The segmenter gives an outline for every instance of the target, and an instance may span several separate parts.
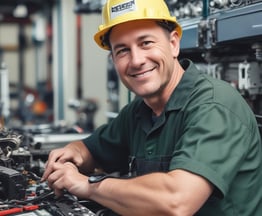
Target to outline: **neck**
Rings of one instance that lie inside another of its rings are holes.
[[[164,109],[172,93],[179,83],[183,75],[184,71],[180,64],[176,64],[176,66],[172,76],[170,80],[167,85],[163,89],[161,93],[149,98],[144,98],[144,102],[151,108],[153,112],[156,116],[160,116]]]

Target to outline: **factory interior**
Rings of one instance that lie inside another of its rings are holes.
[[[44,164],[50,150],[64,145],[72,140],[80,139],[89,135],[98,127],[116,117],[119,111],[135,97],[133,93],[127,90],[120,81],[110,58],[110,53],[98,47],[93,38],[101,21],[101,11],[105,0],[0,0],[0,124],[1,128],[0,137],[0,167],[4,173],[14,169],[13,161],[19,161],[20,165],[39,175],[43,172]],[[260,131],[262,131],[262,0],[165,0],[171,13],[175,16],[182,27],[183,33],[179,58],[189,58],[204,72],[215,78],[225,80],[238,90],[248,103],[255,114]],[[24,196],[25,192],[15,193],[10,189],[3,192],[0,188],[0,195],[10,199],[19,199]],[[0,178],[0,187],[6,183]],[[14,164],[19,171],[18,163]],[[20,178],[18,173],[13,174]]]

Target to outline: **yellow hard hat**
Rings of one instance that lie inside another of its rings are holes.
[[[105,35],[113,26],[126,22],[134,20],[150,19],[159,20],[163,20],[171,22],[176,25],[176,30],[181,38],[182,32],[181,26],[177,23],[176,18],[171,16],[168,8],[164,0],[107,0],[106,4],[104,5],[102,13],[103,17],[103,23],[99,26],[98,31],[94,36],[95,42],[102,48],[108,50],[110,49],[108,45],[104,43],[104,39]]]

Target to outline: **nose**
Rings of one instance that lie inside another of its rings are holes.
[[[130,62],[131,66],[136,68],[139,67],[145,63],[145,55],[144,51],[140,49],[137,46],[136,48],[132,48],[131,51],[131,57]]]

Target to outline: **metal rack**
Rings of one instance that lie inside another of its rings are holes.
[[[261,117],[262,111],[262,45],[262,0],[255,1],[239,0],[230,0],[226,1],[218,0],[204,1],[196,1],[194,5],[202,5],[203,9],[201,15],[195,16],[196,13],[192,13],[186,17],[177,18],[183,29],[183,36],[181,42],[181,49],[180,58],[190,58],[205,72],[217,78],[227,81],[238,90],[250,105],[256,115]],[[169,5],[171,12],[176,10],[180,11],[186,5],[193,4],[193,1],[187,1],[183,3],[178,0],[175,4]],[[257,122],[261,121],[260,117]]]

